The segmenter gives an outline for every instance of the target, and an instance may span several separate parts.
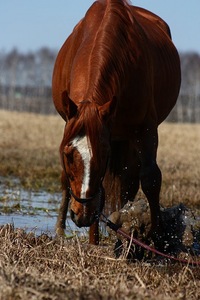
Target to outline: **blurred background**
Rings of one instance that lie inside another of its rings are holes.
[[[51,97],[51,80],[53,67],[58,51],[78,21],[82,18],[89,7],[95,1],[89,0],[38,0],[32,1],[22,0],[18,1],[14,0],[8,0],[0,2],[0,24],[1,32],[0,55],[0,109],[32,112],[44,114],[56,114]],[[134,0],[132,4],[143,7],[157,14],[165,20],[169,25],[171,29],[173,40],[179,52],[181,60],[182,76],[182,86],[177,104],[169,116],[168,121],[175,122],[200,123],[200,40],[199,36],[200,24],[199,12],[200,10],[200,0],[195,0],[189,1],[175,0],[150,0]]]

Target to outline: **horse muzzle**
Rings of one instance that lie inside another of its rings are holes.
[[[105,200],[105,194],[104,189],[101,185],[97,194],[92,197],[85,198],[83,199],[78,197],[74,195],[72,191],[70,192],[72,197],[71,202],[71,210],[70,212],[72,221],[79,227],[87,227],[91,226],[94,222],[94,221],[98,219],[103,209]]]
[[[72,221],[80,228],[83,227],[89,227],[93,224],[96,219],[96,216],[94,215],[87,216],[89,215],[85,214],[87,215],[82,214],[84,215],[75,214],[75,213],[72,209],[71,212],[70,211]]]

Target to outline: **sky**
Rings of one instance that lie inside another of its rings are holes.
[[[0,50],[5,51],[9,51],[15,48],[22,52],[35,51],[42,47],[49,47],[56,50],[60,48],[65,40],[71,32],[76,24],[85,14],[87,10],[94,1],[94,0],[17,0],[0,0],[0,21],[1,35]],[[170,26],[174,43],[180,52],[194,51],[200,53],[200,19],[199,15],[200,9],[200,0],[131,0],[132,4],[143,7],[155,13],[164,19]]]

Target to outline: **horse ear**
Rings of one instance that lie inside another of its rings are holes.
[[[115,109],[117,101],[115,96],[114,95],[113,99],[99,107],[99,111],[100,115],[103,119],[108,119],[113,116]]]
[[[68,120],[69,120],[77,114],[77,106],[69,97],[67,92],[65,90],[62,95],[62,104],[66,115]]]

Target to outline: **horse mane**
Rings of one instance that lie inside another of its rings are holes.
[[[113,0],[115,1],[111,0],[97,0],[97,2],[99,2],[105,5],[110,3],[111,2],[115,2],[115,5],[117,2],[121,2],[125,4],[123,5],[130,5],[131,3],[131,1],[129,0]]]
[[[61,147],[68,144],[78,135],[82,136],[86,135],[90,141],[96,162],[98,163],[102,160],[99,153],[98,144],[102,142],[96,139],[101,139],[101,135],[99,133],[104,125],[99,115],[98,105],[102,105],[106,102],[111,100],[116,95],[120,95],[121,90],[122,82],[126,83],[130,74],[130,63],[137,59],[138,54],[136,48],[135,51],[130,51],[134,34],[135,35],[133,27],[134,23],[128,0],[98,0],[98,2],[105,6],[103,19],[94,38],[93,45],[90,55],[90,61],[88,75],[89,86],[87,95],[89,96],[90,101],[83,101],[78,104],[78,111],[76,116],[69,120],[66,127],[63,141]],[[87,24],[85,29],[87,31]],[[87,13],[85,18],[87,19]]]
[[[101,131],[103,124],[99,114],[98,108],[96,104],[97,103],[91,102],[86,100],[81,102],[78,107],[77,115],[68,121],[68,122],[65,129],[64,138],[62,144],[65,145],[69,144],[76,136],[80,136],[80,137],[85,135],[89,139],[92,149],[93,156],[94,160],[94,163],[98,163],[102,160],[101,159],[98,146],[100,142],[100,140],[98,143],[98,138],[101,139],[101,134],[99,134]]]
[[[100,3],[105,5],[105,10],[103,19],[98,29],[93,45],[90,61],[90,81],[94,82],[89,86],[89,95],[99,104],[105,103],[105,95],[108,100],[112,99],[113,95],[120,93],[122,79],[125,83],[128,74],[127,69],[136,58],[138,56],[137,49],[134,51],[130,51],[130,44],[132,43],[134,36],[134,21],[129,4],[128,0],[99,0]]]

